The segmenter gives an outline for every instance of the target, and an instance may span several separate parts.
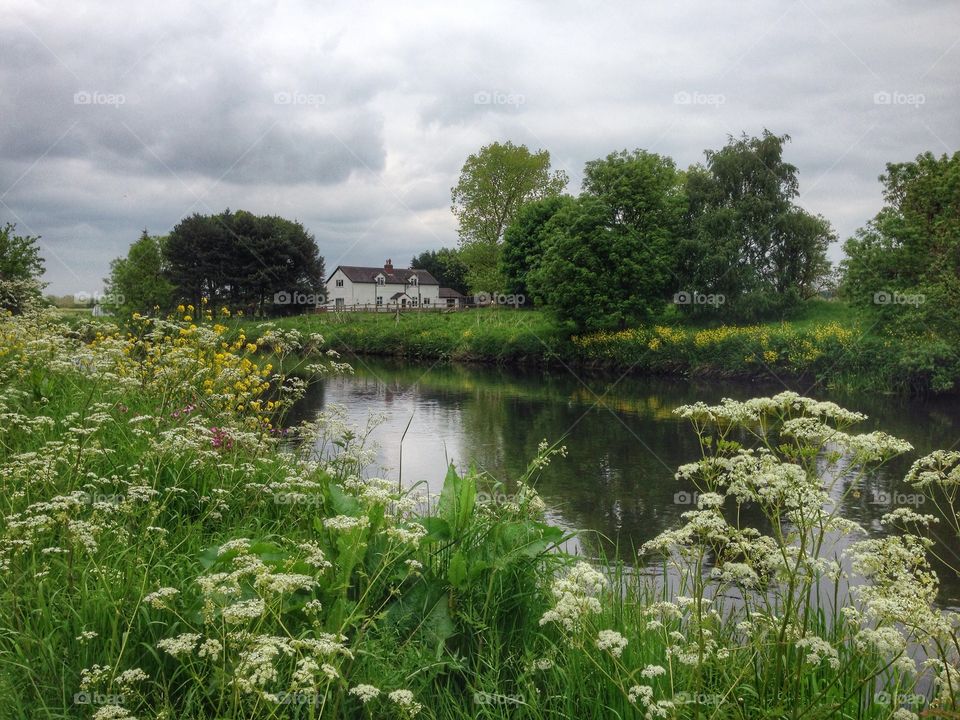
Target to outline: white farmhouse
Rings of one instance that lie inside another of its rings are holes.
[[[383,267],[338,266],[326,281],[327,308],[339,310],[369,310],[413,308],[431,309],[441,307],[438,282],[427,270],[395,268],[389,258]]]

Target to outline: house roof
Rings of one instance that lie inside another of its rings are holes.
[[[458,291],[454,289],[446,287],[439,287],[439,298],[463,298],[464,296]]]
[[[340,265],[333,272],[327,282],[340,269],[349,280],[355,283],[376,283],[376,275],[384,275],[386,284],[408,284],[411,277],[416,277],[419,285],[439,285],[438,281],[426,270],[403,268],[394,268],[392,272],[388,272],[382,267],[369,267]]]
[[[394,300],[394,301],[399,299],[402,298],[412,299],[411,297],[404,292],[396,292],[398,293],[394,293],[391,297],[390,300]]]

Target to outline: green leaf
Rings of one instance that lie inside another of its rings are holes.
[[[359,517],[362,513],[362,508],[357,498],[347,494],[336,484],[329,484],[329,490],[330,498],[334,511],[338,514],[353,517]]]
[[[427,530],[427,534],[422,541],[429,542],[445,541],[451,539],[451,530],[448,522],[441,518],[432,516],[421,519],[420,522]]]
[[[467,560],[459,549],[450,559],[447,572],[447,580],[455,588],[460,589],[464,587],[468,575],[467,568]]]

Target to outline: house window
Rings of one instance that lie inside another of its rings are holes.
[[[336,282],[336,287],[342,287],[344,286],[344,282],[343,279],[337,279]]]
[[[383,297],[381,296],[377,296],[376,299],[376,306],[378,306],[378,307],[383,305]]]
[[[430,305],[430,298],[426,297],[424,298],[423,298],[422,302],[424,306]]]
[[[411,285],[415,286],[418,284],[418,280],[416,276],[412,276],[409,281]]]
[[[336,298],[335,301],[335,307],[338,309],[342,309],[344,306],[344,299],[342,298]]]
[[[381,286],[385,285],[385,278],[382,276],[378,276],[377,279],[377,284]]]

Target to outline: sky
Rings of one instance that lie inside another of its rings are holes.
[[[684,169],[741,132],[791,135],[784,157],[799,168],[800,206],[829,218],[842,242],[882,207],[880,176],[887,162],[903,162],[928,149],[938,155],[960,149],[960,3],[933,1],[608,2],[361,2],[289,1],[39,2],[4,0],[0,4],[0,223],[15,222],[18,234],[40,235],[49,293],[98,293],[112,258],[124,255],[143,229],[163,235],[187,215],[241,209],[299,220],[315,237],[329,272],[339,264],[406,266],[413,254],[458,243],[449,194],[468,155],[496,140],[550,150],[553,166],[569,173],[571,193],[579,192],[584,163],[622,149],[639,148],[671,156]],[[833,261],[841,257],[839,242],[829,251]]]

